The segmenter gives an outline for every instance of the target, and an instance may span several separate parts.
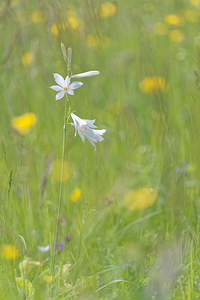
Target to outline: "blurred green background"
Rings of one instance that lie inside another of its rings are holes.
[[[0,159],[0,228],[1,232],[0,267],[0,299],[134,299],[200,299],[199,230],[200,193],[199,189],[200,167],[199,153],[200,115],[199,95],[200,79],[200,4],[198,0],[153,1],[134,0],[114,1],[108,2],[95,0],[51,1],[0,0],[0,34],[1,38],[0,57],[1,78],[0,137],[1,154]],[[56,276],[50,276],[52,252],[40,252],[37,247],[54,243],[60,181],[64,101],[55,101],[55,92],[48,88],[55,84],[52,73],[58,73],[65,77],[67,73],[60,46],[61,42],[72,49],[72,74],[93,70],[100,70],[100,76],[79,79],[85,84],[70,99],[71,110],[80,117],[86,119],[96,119],[96,125],[107,130],[103,142],[98,144],[96,152],[87,140],[83,144],[79,136],[74,138],[74,128],[68,125],[59,236],[59,242],[64,241],[64,248],[56,255]],[[65,240],[66,233],[71,237]]]

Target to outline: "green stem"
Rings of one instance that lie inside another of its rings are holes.
[[[62,154],[62,161],[61,168],[60,185],[59,198],[58,207],[57,218],[56,227],[55,242],[53,255],[52,262],[52,267],[51,276],[54,276],[55,268],[56,253],[57,247],[58,235],[59,229],[59,225],[61,206],[62,199],[63,181],[63,175],[64,165],[65,153],[66,135],[66,122],[68,113],[67,110],[67,99],[65,99],[65,109],[64,120],[63,131],[63,135]]]

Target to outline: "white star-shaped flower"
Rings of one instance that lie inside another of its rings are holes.
[[[56,90],[54,91],[58,92],[56,95],[56,100],[59,100],[63,98],[66,93],[70,95],[74,95],[74,89],[76,89],[82,86],[83,84],[82,82],[76,81],[75,81],[70,84],[70,78],[68,75],[65,79],[60,75],[56,73],[54,73],[54,78],[56,82],[58,85],[51,86],[51,89]]]
[[[72,117],[74,123],[70,123],[75,127],[75,137],[77,133],[78,130],[78,133],[84,143],[84,141],[86,137],[90,143],[93,145],[96,151],[96,147],[95,143],[103,141],[105,139],[101,136],[106,132],[106,129],[98,130],[94,128],[98,128],[94,125],[95,120],[92,120],[82,119],[77,116],[73,113],[71,113],[71,117]]]

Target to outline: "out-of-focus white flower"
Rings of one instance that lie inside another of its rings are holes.
[[[93,128],[98,128],[94,125],[95,119],[93,120],[82,119],[77,116],[73,113],[71,113],[71,117],[72,117],[74,123],[70,123],[75,127],[75,137],[77,132],[77,131],[83,142],[84,142],[85,138],[86,137],[90,143],[93,145],[96,151],[96,147],[95,143],[103,141],[105,139],[101,136],[107,131],[105,129],[99,130]]]
[[[46,252],[50,251],[50,245],[49,244],[45,246],[39,246],[37,247],[40,252]]]
[[[89,72],[79,73],[81,74],[77,74],[70,76],[73,78],[78,78],[89,77],[97,75],[101,74],[100,73],[99,71],[87,71]]]
[[[54,78],[55,80],[58,85],[51,86],[51,89],[56,90],[54,91],[58,92],[56,95],[56,100],[59,100],[63,98],[66,93],[70,95],[74,95],[74,89],[76,89],[82,86],[83,84],[82,82],[76,81],[75,81],[70,84],[70,78],[68,75],[65,80],[60,74],[54,73]]]

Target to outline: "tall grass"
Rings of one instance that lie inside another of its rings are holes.
[[[0,262],[0,299],[48,299],[53,288],[53,299],[196,299],[200,298],[199,277],[199,187],[200,165],[199,155],[200,113],[199,100],[200,68],[200,45],[199,28],[200,6],[194,1],[112,1],[116,9],[111,17],[103,18],[101,12],[103,1],[24,1],[4,0],[0,5],[0,29],[1,33],[0,62],[1,70],[0,87],[1,91],[0,164],[1,211],[0,220],[1,239]],[[96,118],[96,125],[107,129],[104,142],[98,144],[96,153],[87,141],[83,144],[80,138],[74,138],[74,130],[69,126],[66,133],[65,161],[68,173],[64,175],[59,225],[58,242],[65,241],[64,250],[56,253],[55,266],[55,277],[51,277],[51,256],[49,252],[41,253],[37,247],[54,243],[57,218],[57,209],[60,184],[60,162],[62,155],[62,134],[64,103],[54,100],[54,92],[49,89],[54,80],[51,73],[58,72],[64,76],[67,72],[60,49],[61,42],[73,49],[72,72],[77,73],[95,68],[102,73],[98,78],[88,79],[86,84],[76,93],[71,101],[71,110],[84,118]],[[158,194],[152,204],[137,210],[127,206],[124,200],[127,193],[132,192],[138,195],[148,194],[149,188]],[[27,134],[22,135],[12,127],[11,122],[13,118],[27,112],[35,113],[38,121]],[[140,87],[143,80],[151,77],[164,79],[164,86],[154,79],[152,91],[146,92]],[[21,255],[13,259],[6,258],[2,248],[6,245],[15,245]],[[166,23],[166,15],[177,15],[180,21],[175,25]],[[77,202],[71,202],[71,195],[77,187],[83,193]],[[28,52],[32,58],[27,64],[21,60]],[[27,249],[23,248],[19,235],[24,239]],[[70,241],[65,240],[66,233],[70,235]],[[32,12],[36,12],[37,23]]]

